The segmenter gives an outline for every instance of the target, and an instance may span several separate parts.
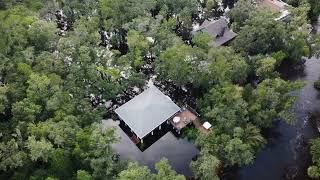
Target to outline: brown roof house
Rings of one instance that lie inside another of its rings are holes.
[[[191,33],[194,34],[195,34],[199,32],[207,32],[214,38],[209,44],[209,46],[216,47],[224,45],[226,45],[234,39],[237,35],[236,33],[231,30],[228,26],[228,24],[227,19],[222,17],[218,20],[214,21],[210,21],[206,20],[197,28]]]
[[[268,8],[273,12],[281,14],[279,15],[280,16],[274,19],[276,20],[282,20],[290,15],[290,12],[288,10],[289,5],[286,3],[280,0],[262,0],[261,3],[262,6]]]

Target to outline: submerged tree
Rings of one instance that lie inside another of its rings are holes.
[[[192,161],[190,165],[196,178],[203,180],[219,180],[218,173],[217,173],[220,167],[220,163],[219,159],[212,155],[206,152],[201,152],[200,155],[196,161]]]
[[[157,171],[157,173],[151,173],[149,169],[145,166],[139,166],[138,163],[130,163],[127,169],[122,171],[119,175],[119,180],[135,179],[140,180],[144,179],[157,180],[165,180],[163,179],[170,180],[185,180],[185,177],[181,175],[177,175],[177,173],[173,170],[172,169],[167,159],[161,159],[158,163],[154,164]]]
[[[313,140],[312,139],[311,144],[310,151],[312,158],[313,165],[308,168],[308,175],[313,178],[318,179],[320,176],[320,139],[318,138]]]

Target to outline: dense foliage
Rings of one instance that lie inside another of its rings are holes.
[[[316,46],[311,46],[306,26],[307,20],[306,10],[312,9],[311,14],[318,14],[318,4],[310,0],[311,4],[303,3],[292,9],[293,16],[287,21],[275,21],[276,15],[260,8],[250,0],[239,0],[229,14],[234,29],[239,35],[230,47],[220,47],[214,48],[207,46],[211,38],[206,32],[192,35],[193,25],[204,21],[204,19],[221,16],[219,4],[214,0],[201,1],[193,0],[68,0],[5,0],[0,2],[0,179],[76,179],[80,180],[101,179],[128,179],[181,180],[186,178],[176,173],[165,158],[155,165],[157,173],[151,172],[147,167],[114,158],[117,153],[111,148],[111,144],[119,140],[113,129],[100,126],[104,115],[110,115],[110,111],[105,108],[104,103],[111,100],[115,101],[130,88],[142,87],[146,84],[148,75],[144,69],[147,64],[161,82],[172,82],[176,88],[187,87],[189,91],[199,90],[197,109],[201,114],[203,119],[214,125],[208,136],[192,130],[187,131],[187,136],[194,140],[201,152],[197,160],[190,163],[196,179],[217,179],[222,167],[248,165],[254,161],[256,152],[267,142],[261,134],[261,128],[270,128],[274,120],[284,120],[290,123],[294,122],[291,111],[295,98],[290,92],[301,87],[301,83],[282,80],[277,69],[283,61],[289,61],[293,65],[300,63],[303,56],[308,56],[317,51]],[[316,168],[311,168],[309,174],[316,174]],[[234,6],[230,1],[224,1],[224,5]]]
[[[313,178],[318,179],[320,178],[320,138],[318,138],[311,141],[311,143],[310,152],[312,156],[312,161],[314,164],[308,168],[308,175]]]

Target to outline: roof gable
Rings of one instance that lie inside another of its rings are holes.
[[[197,31],[206,31],[211,35],[215,37],[223,35],[225,30],[229,30],[228,25],[228,23],[225,18],[220,18],[220,19],[215,21],[211,21],[205,20],[202,24]]]
[[[193,35],[194,34],[198,32],[205,31],[214,38],[209,44],[209,46],[211,46],[215,47],[223,45],[229,42],[234,39],[237,35],[237,34],[230,29],[229,29],[227,20],[224,18],[220,18],[220,19],[215,21],[211,21],[205,20],[197,30],[193,31]]]

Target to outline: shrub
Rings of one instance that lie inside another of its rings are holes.
[[[317,80],[314,84],[314,88],[317,88],[315,89],[320,90],[320,80]]]

